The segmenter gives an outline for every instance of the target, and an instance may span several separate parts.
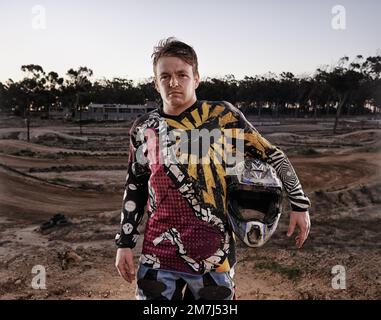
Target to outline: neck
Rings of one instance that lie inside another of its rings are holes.
[[[197,100],[197,99],[195,96],[191,101],[181,106],[168,104],[164,102],[163,103],[163,110],[165,114],[177,116],[184,112],[187,109],[193,105]]]

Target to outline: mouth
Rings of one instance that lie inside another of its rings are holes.
[[[169,95],[182,94],[181,92],[170,92]]]

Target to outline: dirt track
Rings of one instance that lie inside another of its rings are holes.
[[[125,173],[127,128],[85,128],[89,134],[86,144],[77,149],[72,135],[75,129],[62,126],[49,127],[49,141],[44,144],[44,130],[32,138],[33,143],[11,139],[3,122],[1,132],[5,139],[0,140],[0,262],[0,299],[26,298],[31,299],[133,299],[133,287],[120,279],[113,265],[115,250],[113,240],[118,225]],[[277,232],[266,247],[254,250],[239,246],[238,251],[239,263],[236,270],[237,296],[241,299],[381,299],[380,256],[381,188],[380,179],[381,155],[379,148],[381,130],[364,130],[332,137],[327,133],[323,138],[316,134],[300,136],[289,131],[265,136],[285,150],[296,170],[304,188],[312,201],[312,228],[310,237],[302,250],[294,250],[293,239],[286,239],[287,213],[283,218]],[[64,212],[73,224],[59,228],[54,228],[43,234],[35,231],[39,224],[58,212]],[[33,277],[30,270],[37,264],[47,266],[47,290],[33,290],[30,284]],[[331,270],[334,265],[344,265],[347,273],[347,290],[334,290],[331,285],[332,277]],[[71,248],[83,259],[69,262],[66,269],[62,269],[62,254]],[[109,141],[105,148],[95,142],[106,136]],[[36,169],[43,169],[47,172],[37,172]],[[82,156],[74,152],[85,152]],[[107,182],[101,183],[106,176]]]

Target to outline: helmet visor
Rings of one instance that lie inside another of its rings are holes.
[[[250,191],[243,188],[239,190],[234,190],[231,194],[231,203],[233,211],[237,218],[243,221],[259,221],[264,223],[269,224],[277,217],[278,212],[277,208],[279,208],[281,199],[281,190],[259,190],[254,192],[252,189]]]

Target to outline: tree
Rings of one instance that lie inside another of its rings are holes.
[[[23,109],[24,109],[24,116],[27,128],[27,141],[30,142],[30,111],[35,110],[40,111],[46,102],[46,96],[44,87],[46,83],[45,73],[42,67],[38,65],[31,64],[29,65],[22,65],[21,70],[26,73],[26,75],[20,84],[21,90],[26,96],[26,104]]]
[[[361,82],[366,78],[361,67],[357,60],[361,60],[363,56],[357,56],[353,62],[349,63],[349,58],[345,56],[340,59],[336,66],[335,65],[331,71],[324,71],[318,68],[317,72],[316,79],[324,81],[333,89],[337,96],[338,102],[334,125],[333,130],[334,135],[337,129],[338,124],[341,114],[342,108],[349,98],[351,93],[359,87]]]
[[[334,130],[336,132],[341,114],[365,114],[371,112],[369,108],[365,108],[366,103],[371,104],[374,112],[379,112],[381,104],[381,56],[368,57],[365,61],[362,56],[357,56],[350,62],[348,57],[341,58],[336,65],[319,67],[313,76],[297,77],[293,74],[285,71],[278,75],[270,72],[264,75],[246,76],[240,81],[230,74],[220,78],[207,78],[202,80],[197,90],[198,99],[221,100],[227,100],[239,106],[244,113],[257,113],[259,117],[267,113],[277,117],[286,114],[296,116],[313,114],[315,118],[324,113],[328,115],[336,112]],[[49,119],[50,110],[53,106],[64,109],[71,108],[73,112],[79,112],[80,133],[82,134],[82,115],[83,107],[91,102],[127,104],[143,104],[148,100],[161,100],[154,86],[153,78],[149,78],[135,85],[132,80],[124,78],[103,79],[93,82],[89,81],[93,74],[92,70],[86,67],[71,69],[67,72],[65,80],[53,71],[46,73],[41,66],[31,64],[21,66],[26,76],[20,81],[16,82],[10,79],[4,83],[0,83],[0,109],[9,111],[13,110],[15,114],[23,116],[29,121],[29,109],[46,111]]]
[[[64,80],[64,79],[59,77],[58,73],[52,71],[47,74],[45,78],[46,82],[45,88],[47,93],[47,117],[49,120],[50,109],[52,105],[57,106],[55,105],[60,104],[59,99],[60,94],[61,95],[62,91],[62,87]]]
[[[80,135],[82,135],[82,114],[83,106],[89,103],[88,99],[90,90],[92,85],[89,79],[93,74],[92,70],[86,67],[79,67],[78,70],[70,69],[68,70],[67,75],[69,76],[69,80],[67,82],[67,93],[75,97],[74,101],[74,105],[75,111],[79,111],[80,119],[79,118],[80,131]]]

